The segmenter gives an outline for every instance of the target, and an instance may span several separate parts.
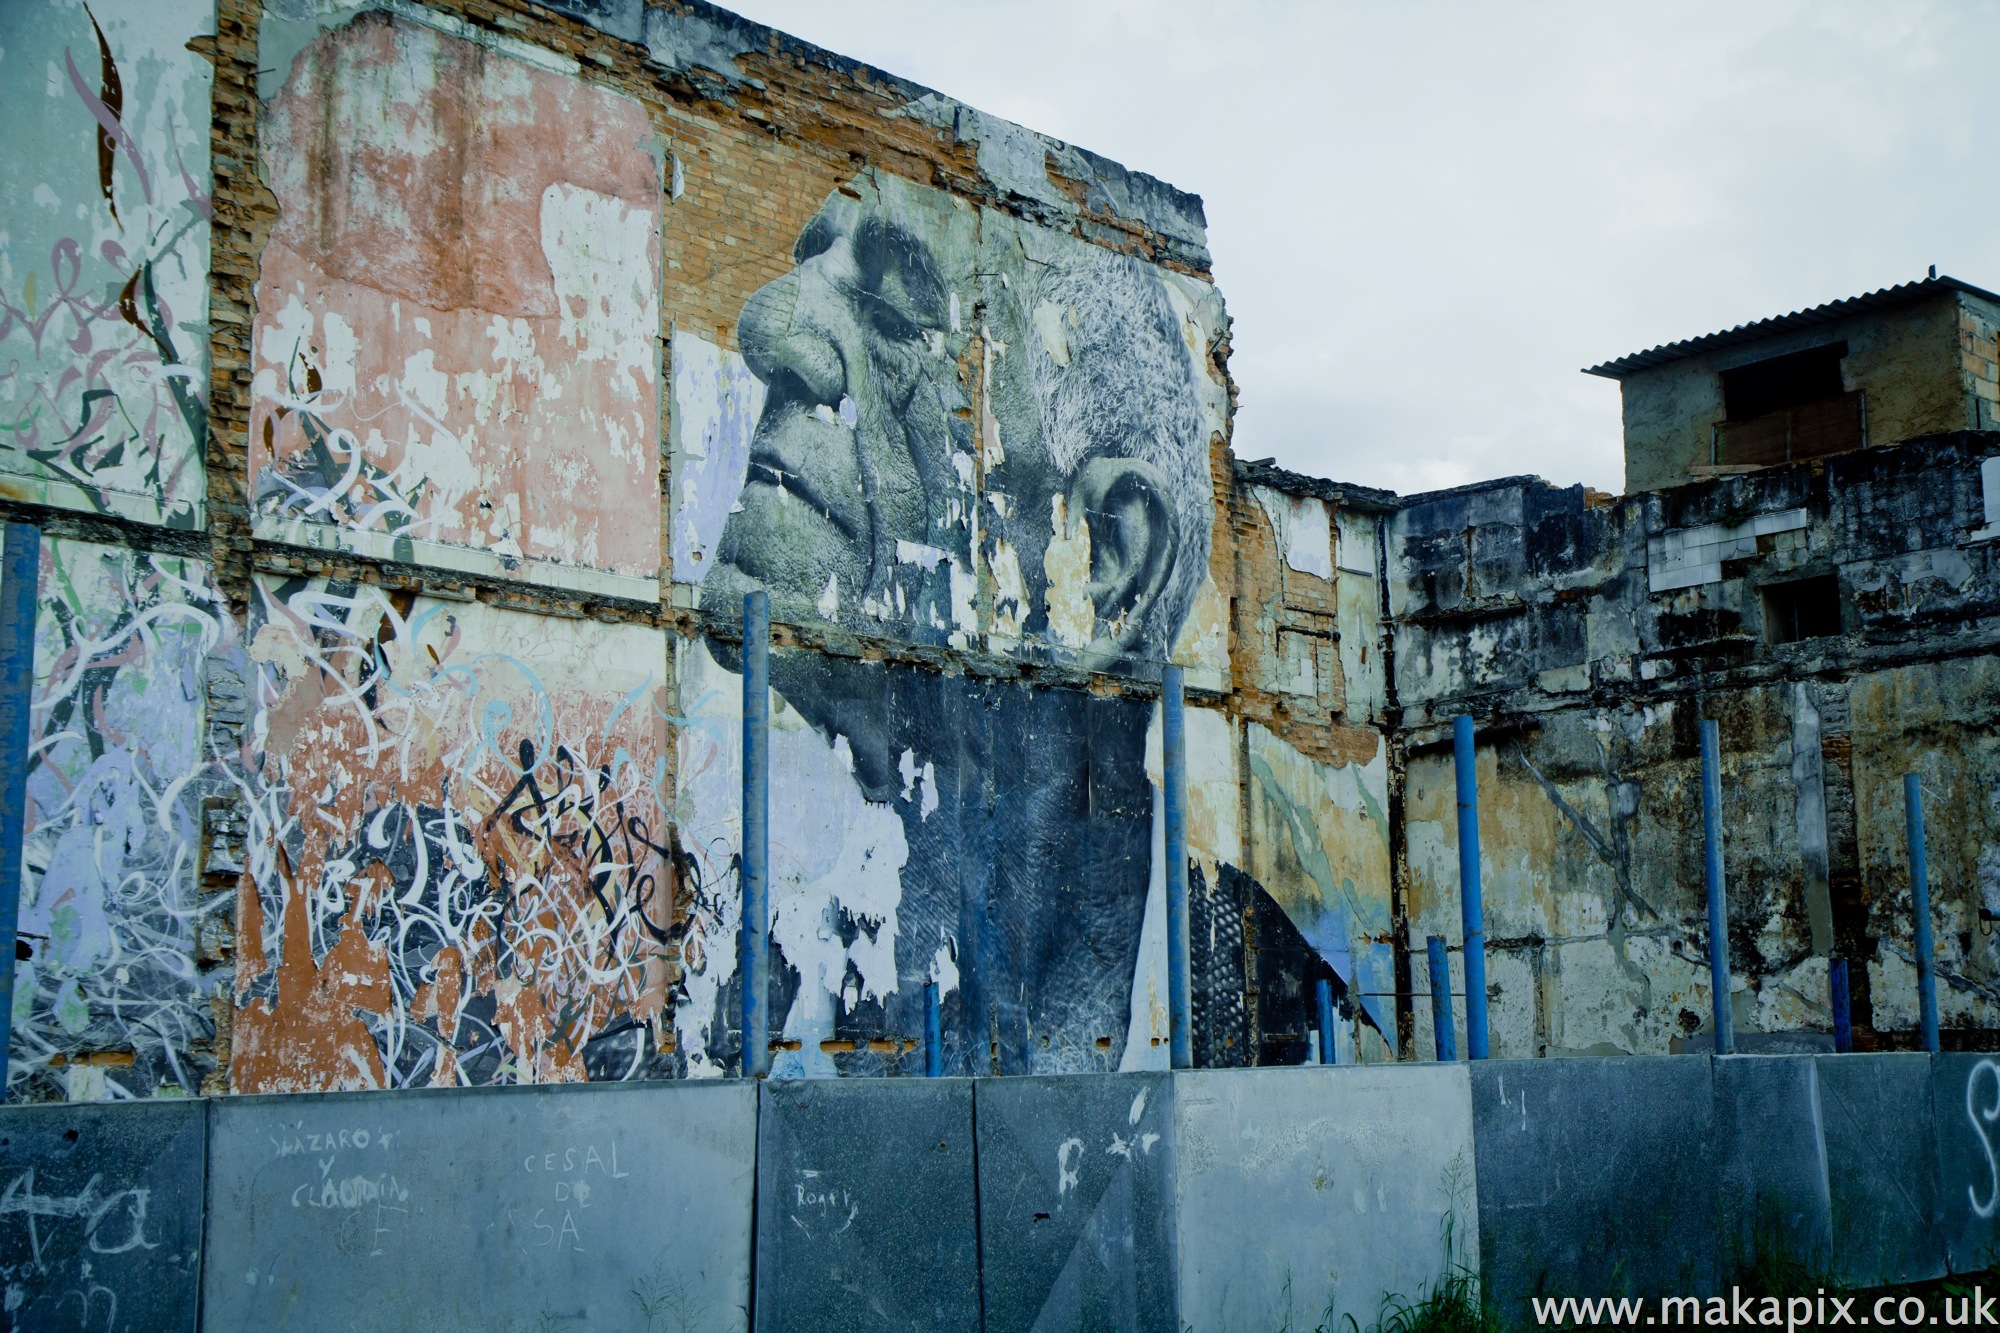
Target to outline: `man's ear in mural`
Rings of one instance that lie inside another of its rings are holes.
[[[1167,585],[1179,553],[1179,533],[1168,481],[1158,468],[1140,459],[1097,457],[1080,468],[1070,489],[1066,512],[1086,521],[1090,542],[1090,568],[1087,594],[1097,613],[1093,650],[1129,652],[1143,648],[1142,636]]]

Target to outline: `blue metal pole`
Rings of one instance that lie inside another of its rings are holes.
[[[745,595],[742,650],[743,681],[742,812],[741,888],[742,912],[739,958],[741,980],[742,1076],[752,1078],[765,1076],[769,1069],[768,1006],[768,863],[769,611],[767,594],[759,591]]]
[[[925,1056],[925,1072],[927,1077],[938,1077],[942,1075],[943,1064],[941,1042],[941,1004],[939,984],[932,980],[925,986],[925,1023],[924,1034]]]
[[[1454,752],[1456,779],[1466,1000],[1467,1058],[1484,1060],[1488,1055],[1487,1005],[1480,856],[1473,718],[1461,715],[1454,720]]]
[[[1183,680],[1181,667],[1170,665],[1165,668],[1163,683],[1164,837],[1166,866],[1168,971],[1170,1018],[1170,1058],[1173,1069],[1192,1068],[1190,991],[1191,987],[1189,940],[1189,889],[1186,836],[1186,762],[1185,753]]]
[[[1940,1049],[1934,966],[1934,946],[1928,886],[1921,780],[1917,774],[1907,774],[1904,781],[1910,864],[1912,907],[1914,913],[1920,1013],[1924,1050],[1935,1053]]]
[[[4,553],[0,553],[0,1101],[5,1099],[17,941],[18,911],[23,865],[30,715],[39,570],[40,532],[33,524],[5,524]]]
[[[1852,1034],[1848,966],[1847,959],[1832,959],[1829,968],[1829,983],[1835,1051],[1839,1053],[1852,1052]]]
[[[1455,1031],[1446,941],[1442,936],[1432,935],[1427,938],[1427,949],[1436,1059],[1441,1062],[1456,1061]]]
[[[1316,984],[1316,998],[1320,1048],[1320,1062],[1323,1066],[1336,1064],[1334,1013],[1330,980],[1321,977]]]
[[[1730,976],[1722,835],[1718,727],[1713,720],[1700,721],[1700,745],[1706,881],[1710,936],[1710,967],[1717,1054],[1733,1054],[1735,1048],[1730,993]]]

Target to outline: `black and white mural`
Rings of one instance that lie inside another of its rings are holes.
[[[794,268],[745,302],[732,350],[675,332],[673,577],[701,607],[733,620],[746,590],[767,589],[775,620],[1104,670],[1150,672],[1171,656],[1198,676],[1227,669],[1223,611],[1207,570],[1214,511],[1209,446],[1226,428],[1226,390],[1208,370],[1222,303],[1209,285],[886,176],[864,175],[834,192],[796,241]],[[780,1076],[918,1069],[924,984],[936,980],[945,998],[948,1070],[1046,1072],[1165,1064],[1157,776],[1147,776],[1152,704],[793,651],[773,654],[772,935],[782,960]],[[676,815],[690,916],[676,1017],[676,1048],[688,1074],[721,1073],[733,1056],[741,684],[729,643],[688,639],[679,644]]]
[[[1131,655],[1219,666],[1214,645],[1183,633],[1206,582],[1213,504],[1208,445],[1226,429],[1226,393],[1208,366],[1222,323],[1221,299],[1208,284],[883,176],[865,176],[834,192],[795,244],[796,267],[749,298],[736,327],[740,356],[677,331],[674,354],[677,469],[674,577],[698,588],[701,605],[729,615],[749,588],[767,588],[777,620],[826,623],[915,641],[1112,665]]]

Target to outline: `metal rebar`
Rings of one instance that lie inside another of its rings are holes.
[[[1166,861],[1168,978],[1170,1021],[1170,1058],[1173,1069],[1192,1068],[1189,931],[1189,886],[1186,835],[1186,771],[1183,680],[1181,667],[1170,665],[1165,668],[1162,687],[1164,792],[1164,852]]]
[[[1710,936],[1709,950],[1716,1054],[1733,1054],[1735,1047],[1731,1003],[1719,768],[1719,732],[1714,720],[1700,721],[1700,743],[1705,866]]]
[[[741,984],[742,1076],[754,1078],[767,1075],[770,1061],[768,1026],[769,924],[768,879],[769,610],[767,594],[759,590],[745,595],[742,645],[743,697],[741,898],[742,914],[739,954]]]
[[[1484,1060],[1488,1055],[1487,1012],[1482,895],[1473,718],[1461,715],[1454,720],[1454,755],[1456,774],[1461,901],[1466,1002],[1467,1058]]]

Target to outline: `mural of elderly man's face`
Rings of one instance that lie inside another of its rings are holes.
[[[949,295],[927,246],[841,195],[809,224],[796,249],[798,268],[752,295],[742,313],[737,332],[746,362],[767,387],[765,405],[753,440],[746,485],[721,541],[721,563],[706,585],[729,596],[760,584],[772,593],[780,617],[837,617],[841,609],[894,607],[897,541],[936,547],[947,531],[937,504],[949,487],[952,453],[963,452],[970,432],[952,411],[963,403],[952,362],[940,352],[950,316]],[[949,554],[968,565],[962,545]]]
[[[1165,657],[1206,571],[1213,509],[1207,444],[1221,417],[1220,392],[1200,383],[1205,328],[1220,323],[1219,302],[1128,257],[892,179],[863,174],[828,199],[794,246],[794,267],[747,299],[736,330],[743,366],[763,389],[726,417],[691,348],[682,437],[702,442],[693,459],[748,458],[741,491],[690,509],[702,521],[726,511],[709,560],[693,541],[675,569],[696,578],[702,605],[727,619],[750,589],[768,590],[774,619],[935,646],[1129,672]],[[772,686],[818,733],[774,728],[774,783],[790,785],[773,821],[774,935],[787,966],[776,970],[772,1003],[800,1044],[799,1068],[825,1066],[827,1038],[867,1043],[918,1029],[925,982],[943,977],[949,1069],[1092,1069],[1123,1058],[1149,875],[1154,800],[1145,765],[1150,703],[814,651],[779,651],[771,659]],[[688,659],[694,712],[728,691],[705,672],[736,669],[735,647],[719,638]],[[701,762],[686,775],[694,806],[719,813],[734,805],[720,763]],[[727,883],[728,832],[682,835],[715,884]],[[685,1032],[691,1050],[713,1050],[717,1037],[696,1018]],[[733,742],[720,724],[709,729],[717,755]]]
[[[754,586],[769,590],[777,619],[832,621],[864,632],[974,648],[1063,654],[1101,667],[1133,656],[1164,657],[1206,563],[1210,503],[1205,441],[1193,388],[1194,362],[1160,280],[1136,262],[1071,241],[1072,253],[1036,261],[962,234],[936,246],[873,197],[841,191],[819,212],[795,245],[796,268],[751,296],[737,326],[742,355],[767,392],[750,450],[747,480],[704,586],[704,602],[724,610]]]

